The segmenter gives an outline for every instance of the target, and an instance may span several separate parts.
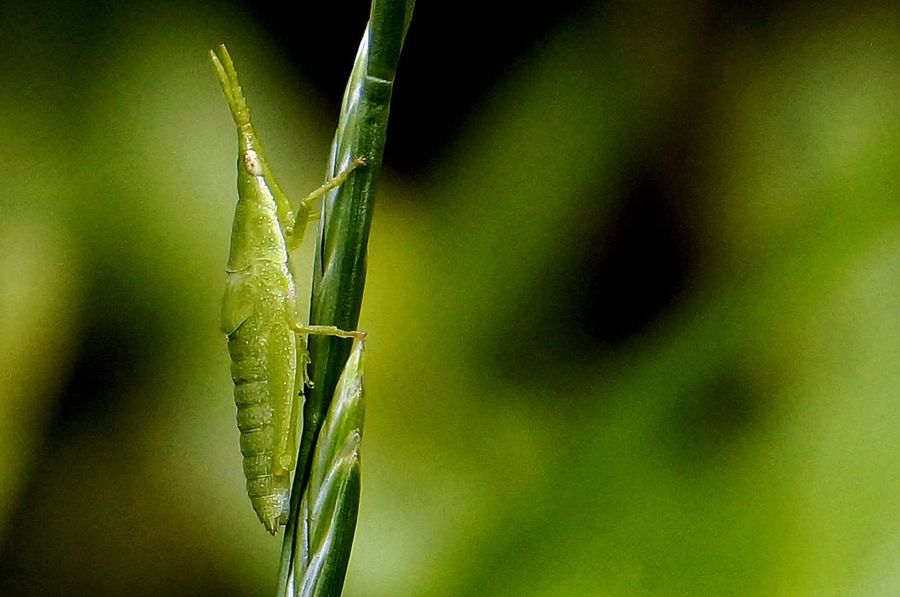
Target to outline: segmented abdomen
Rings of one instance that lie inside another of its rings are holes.
[[[228,347],[232,362],[232,375],[244,473],[247,481],[247,490],[253,507],[261,521],[272,535],[287,516],[291,473],[293,464],[290,427],[295,390],[297,352],[296,337],[291,327],[285,299],[268,304],[266,300],[256,302],[248,317],[228,337]],[[261,292],[269,297],[273,297],[272,292]]]

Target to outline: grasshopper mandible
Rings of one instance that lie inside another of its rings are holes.
[[[343,182],[355,168],[366,165],[361,157],[301,201],[295,211],[274,179],[251,121],[250,114],[231,57],[223,44],[216,51],[210,50],[209,55],[229,105],[238,135],[238,197],[233,224],[221,321],[222,331],[227,335],[244,473],[252,506],[267,530],[274,535],[288,516],[291,474],[295,467],[302,425],[303,398],[309,360],[305,335],[310,333],[362,339],[364,332],[341,330],[332,326],[307,325],[301,324],[295,283],[290,265],[290,251],[300,245],[308,221],[312,220],[311,203]]]

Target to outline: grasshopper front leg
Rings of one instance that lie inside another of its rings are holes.
[[[288,243],[288,249],[293,252],[302,242],[306,226],[309,222],[318,218],[318,213],[312,210],[312,204],[329,191],[343,184],[354,170],[359,167],[365,166],[365,160],[361,157],[356,159],[334,177],[330,179],[313,191],[300,201],[292,222],[282,223],[283,230]]]

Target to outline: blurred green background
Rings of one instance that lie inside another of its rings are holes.
[[[370,331],[361,515],[345,593],[349,596],[559,595],[900,595],[900,11],[887,2],[825,7],[794,3],[570,1],[493,16],[472,0],[440,4],[421,0],[401,63],[372,238],[361,326]],[[227,354],[217,323],[235,192],[235,133],[205,51],[224,40],[232,50],[271,161],[285,190],[296,197],[319,185],[343,87],[367,14],[367,4],[298,7],[298,18],[277,5],[163,2],[3,4],[0,10],[0,364],[0,592],[4,595],[269,595],[274,587],[280,542],[264,533],[244,494]],[[311,265],[311,241],[297,258]]]

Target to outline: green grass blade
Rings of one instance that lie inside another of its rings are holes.
[[[366,275],[366,253],[378,174],[381,166],[394,76],[402,45],[413,10],[414,0],[373,0],[368,25],[358,51],[345,93],[326,174],[328,179],[348,166],[354,159],[363,158],[367,166],[355,170],[342,185],[325,196],[317,246],[309,323],[334,326],[348,330],[357,329]],[[355,526],[359,495],[358,455],[337,466],[341,476],[336,495],[321,503],[333,503],[337,517],[334,525],[326,525],[326,554],[314,561],[302,548],[305,535],[310,545],[316,545],[308,516],[303,516],[300,501],[308,482],[313,485],[310,474],[316,449],[331,462],[342,462],[337,454],[315,444],[351,349],[350,340],[311,335],[309,345],[312,362],[310,372],[314,385],[308,393],[304,411],[304,425],[291,497],[291,512],[285,531],[277,595],[287,595],[293,589],[290,579],[299,579],[304,572],[293,568],[298,564],[314,571],[314,562],[322,562],[323,580],[309,584],[327,592],[309,594],[338,595],[344,578]],[[346,445],[346,439],[330,445],[333,449]],[[319,503],[319,498],[312,489],[312,502]],[[297,590],[307,585],[298,580]]]
[[[336,326],[342,329],[357,329],[366,272],[366,251],[375,193],[376,179],[381,166],[394,73],[413,0],[374,0],[372,7],[370,23],[361,43],[346,91],[329,163],[327,175],[332,176],[358,157],[364,157],[368,166],[356,170],[343,185],[325,197],[321,231],[317,248],[310,317],[310,323]],[[349,340],[313,336],[310,340],[310,351],[313,362],[310,373],[315,385],[307,399],[298,470],[308,470],[314,441],[350,348]],[[380,50],[374,56],[379,75],[369,74],[372,48]],[[379,40],[373,32],[396,37],[394,44]],[[393,18],[393,22],[379,22],[378,18]]]
[[[359,467],[359,452],[364,416],[362,360],[364,343],[360,340],[356,342],[340,379],[317,443],[308,484],[300,505],[301,523],[298,529],[298,540],[294,555],[295,594],[308,597],[340,594],[349,560],[358,508],[360,484]]]

